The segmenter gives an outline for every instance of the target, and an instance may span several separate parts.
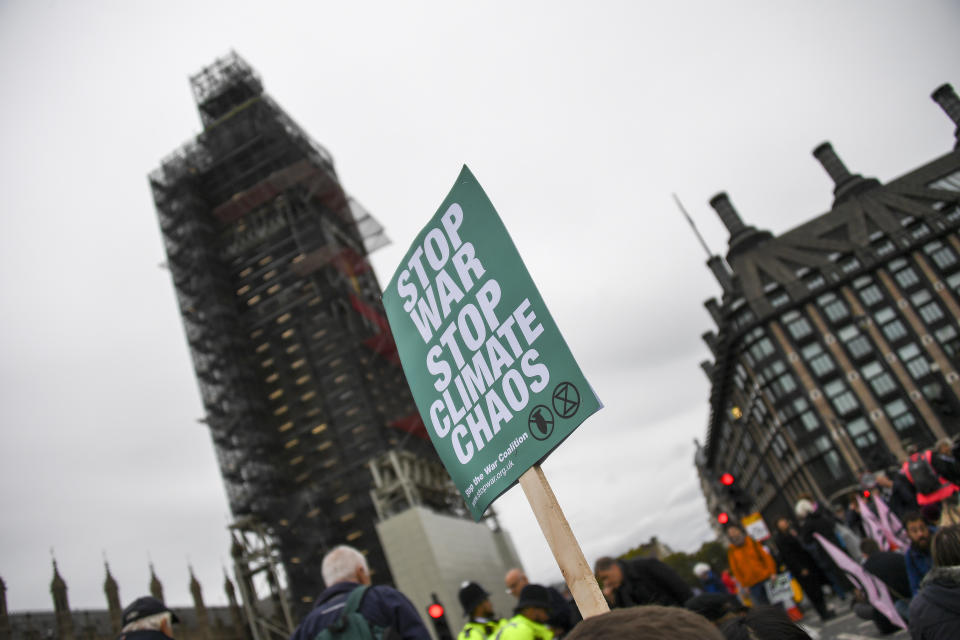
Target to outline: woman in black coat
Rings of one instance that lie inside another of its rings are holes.
[[[787,568],[800,585],[802,589],[817,611],[822,621],[832,619],[836,614],[829,610],[826,605],[822,588],[826,580],[812,555],[804,548],[795,531],[791,529],[789,521],[785,518],[780,518],[777,523],[778,531],[774,538],[780,560]]]
[[[960,637],[960,525],[953,525],[940,529],[934,536],[932,543],[932,554],[933,566],[921,583],[921,588],[910,604],[909,630],[913,640],[954,640]]]

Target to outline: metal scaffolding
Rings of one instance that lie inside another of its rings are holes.
[[[373,481],[367,462],[393,450],[435,463],[436,459],[406,384],[380,300],[380,288],[366,255],[387,241],[380,224],[342,190],[329,153],[307,136],[263,91],[259,77],[238,55],[230,54],[190,78],[204,131],[165,159],[149,177],[172,277],[210,429],[233,514],[239,519],[254,517],[275,545],[288,580],[293,610],[299,616],[323,587],[318,566],[325,551],[344,542],[364,550],[378,582],[392,581],[374,526],[378,515],[370,493]],[[448,500],[436,502],[437,508],[457,511]]]

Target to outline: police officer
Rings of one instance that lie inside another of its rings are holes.
[[[464,582],[461,586],[458,595],[459,600],[464,610],[464,615],[468,617],[468,621],[457,637],[457,640],[486,640],[494,637],[501,627],[506,621],[502,619],[497,619],[494,612],[492,603],[489,598],[489,594],[478,584],[474,582]]]
[[[514,617],[507,621],[496,636],[496,640],[550,640],[554,639],[554,633],[546,624],[549,619],[551,609],[549,595],[547,589],[541,585],[529,584],[521,590]]]

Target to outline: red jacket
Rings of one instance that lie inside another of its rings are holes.
[[[940,477],[940,488],[931,493],[922,494],[917,490],[917,502],[919,506],[922,506],[939,502],[949,497],[956,492],[960,491],[960,487],[957,486]],[[932,454],[931,450],[927,450],[922,453],[916,453],[911,455],[908,460],[903,463],[901,470],[910,482],[916,486],[909,471],[909,462],[923,458],[933,469],[932,460]]]

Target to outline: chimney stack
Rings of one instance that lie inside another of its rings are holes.
[[[708,347],[714,357],[717,357],[718,335],[713,331],[706,331],[701,337]]]
[[[722,321],[722,312],[721,307],[716,298],[709,298],[704,304],[714,321],[719,326]]]
[[[715,210],[718,214],[721,220],[730,233],[731,237],[745,229],[745,225],[737,212],[732,205],[726,192],[720,192],[710,199],[709,203]]]
[[[935,90],[931,96],[957,126],[955,133],[957,140],[957,147],[960,147],[960,98],[949,83],[942,85]]]
[[[829,142],[825,142],[813,149],[813,156],[818,160],[834,182],[834,207],[840,204],[852,197],[880,186],[879,182],[873,178],[865,178],[858,174],[852,174],[843,163]]]
[[[827,172],[833,181],[836,187],[839,187],[854,177],[849,171],[837,154],[829,142],[824,142],[818,146],[813,150],[813,154]]]
[[[720,256],[714,255],[708,259],[707,264],[720,285],[725,295],[733,295],[735,292],[732,274],[724,261]]]

